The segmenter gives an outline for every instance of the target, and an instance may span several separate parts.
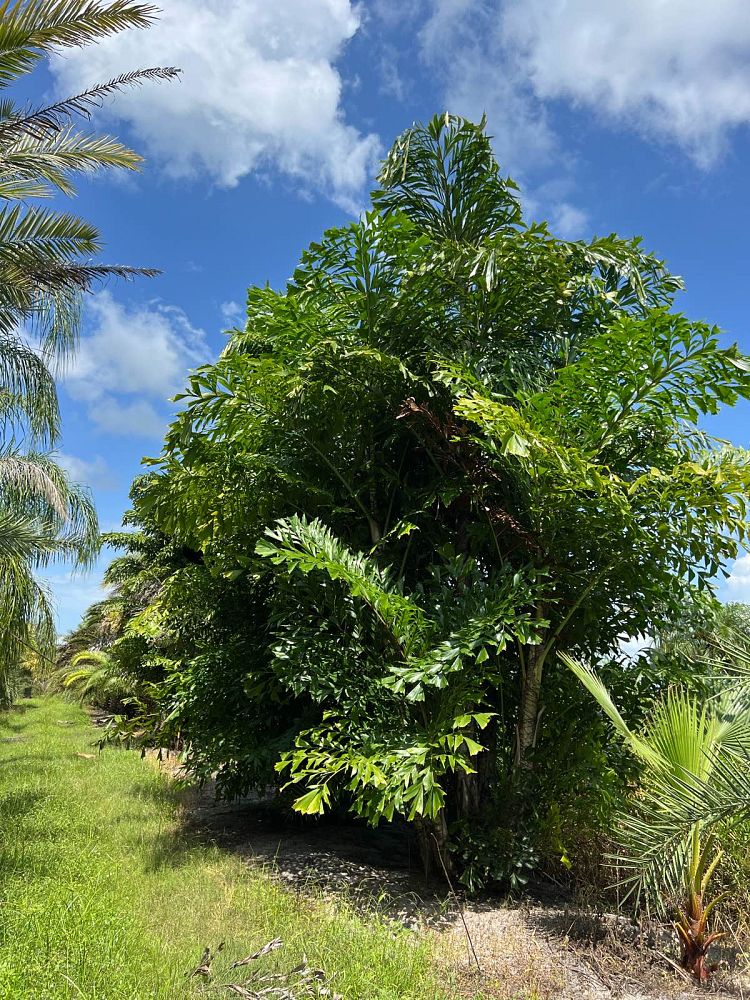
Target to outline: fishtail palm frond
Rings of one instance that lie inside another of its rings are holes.
[[[387,571],[380,569],[372,560],[361,554],[355,554],[339,541],[327,527],[317,520],[308,521],[305,517],[294,517],[277,521],[275,527],[266,529],[266,539],[259,541],[256,547],[257,554],[267,557],[276,565],[284,565],[290,573],[296,570],[304,574],[318,571],[326,574],[333,580],[342,580],[354,597],[364,601],[371,609],[387,635],[397,647],[401,656],[405,659],[412,650],[420,645],[432,625],[422,609],[413,601],[396,590]]]
[[[456,116],[445,114],[436,116],[425,125],[418,123],[401,135],[392,148],[378,177],[382,189],[373,195],[373,204],[388,214],[393,211],[403,212],[423,230],[438,239],[459,243],[475,243],[505,227],[521,225],[521,211],[515,183],[501,177],[492,150],[491,140],[485,133],[485,120],[475,124]]]

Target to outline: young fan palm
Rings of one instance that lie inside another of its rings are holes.
[[[676,911],[674,926],[682,946],[682,966],[700,981],[706,981],[712,968],[707,961],[709,946],[723,935],[709,930],[709,916],[723,897],[705,900],[711,879],[723,856],[712,828],[711,815],[686,817],[674,804],[702,795],[706,789],[716,788],[731,761],[750,752],[750,692],[745,684],[724,685],[713,699],[705,702],[675,688],[668,691],[657,705],[642,733],[632,732],[613,703],[605,686],[592,669],[561,653],[561,657],[598,702],[616,730],[645,765],[638,795],[620,818],[618,836],[622,851],[617,863],[627,874],[624,881],[638,904],[643,898],[661,910],[666,900]]]
[[[111,137],[94,133],[77,125],[114,92],[149,80],[174,78],[174,68],[151,68],[124,74],[70,98],[45,105],[17,105],[11,100],[0,100],[0,683],[7,701],[14,669],[28,646],[50,653],[53,637],[52,618],[46,593],[34,577],[34,569],[57,557],[86,561],[94,553],[97,536],[96,516],[87,493],[69,482],[64,472],[45,454],[55,443],[59,433],[59,417],[52,365],[76,346],[82,297],[99,279],[155,274],[153,270],[97,263],[101,242],[97,228],[73,215],[35,205],[32,200],[75,194],[74,175],[109,168],[137,169],[141,157]],[[6,0],[0,3],[0,90],[31,71],[45,55],[88,44],[124,29],[149,26],[157,12],[155,7],[132,0]],[[25,340],[23,330],[30,330],[34,340]]]

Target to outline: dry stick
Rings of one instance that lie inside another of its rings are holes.
[[[459,914],[464,928],[468,943],[479,973],[481,974],[481,968],[468,926],[463,911],[463,905],[458,896],[453,886],[442,856],[442,852],[440,846],[434,833],[431,833],[432,838],[435,842],[437,849],[437,854],[449,888],[459,909]]]
[[[680,966],[672,959],[661,950],[655,949],[656,953],[672,967],[685,981],[694,985],[696,980],[691,976]]]

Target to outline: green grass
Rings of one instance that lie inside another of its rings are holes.
[[[366,921],[347,908],[286,891],[266,874],[213,846],[180,833],[179,806],[164,775],[134,752],[109,750],[85,760],[75,754],[91,752],[96,733],[84,712],[59,698],[24,702],[0,722],[0,997],[10,1000],[160,1000],[233,995],[217,986],[232,981],[227,965],[280,935],[285,946],[262,960],[264,971],[289,971],[306,953],[310,963],[333,976],[332,988],[349,1000],[393,1000],[403,998],[439,1000],[456,995],[445,983],[438,985],[428,943],[377,921]],[[188,978],[205,945],[215,946],[226,941],[212,984]]]

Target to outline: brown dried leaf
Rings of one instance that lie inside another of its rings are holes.
[[[275,950],[282,947],[283,943],[282,938],[276,938],[264,946],[258,951],[241,960],[233,962],[230,968],[235,968],[244,966]]]

